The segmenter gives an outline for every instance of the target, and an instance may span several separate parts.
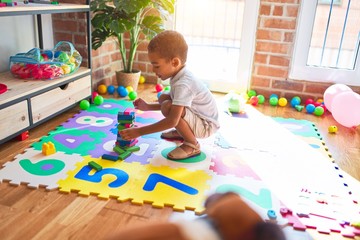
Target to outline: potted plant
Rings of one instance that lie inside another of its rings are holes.
[[[115,37],[118,43],[120,53],[122,60],[123,70],[116,73],[117,79],[119,85],[132,86],[136,90],[141,71],[133,69],[133,65],[136,52],[139,45],[142,41],[152,39],[158,33],[165,29],[164,24],[166,20],[174,11],[175,0],[92,0],[90,4],[90,8],[93,13],[91,23],[93,28],[92,35],[92,48],[96,50],[110,37]],[[134,75],[133,80],[125,80],[124,74]],[[129,39],[130,43],[127,50],[125,43],[125,36]]]

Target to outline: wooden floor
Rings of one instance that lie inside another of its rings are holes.
[[[34,190],[24,186],[12,186],[7,183],[0,183],[0,239],[100,239],[112,232],[122,229],[126,225],[155,220],[166,220],[172,213],[172,208],[156,209],[147,204],[143,206],[132,205],[128,202],[120,203],[113,199],[107,200],[99,200],[95,196],[85,197],[79,197],[76,193],[64,194],[54,191],[48,191],[44,189]],[[360,181],[360,129],[349,129],[341,126],[335,122],[330,114],[323,117],[318,117],[297,111],[289,107],[273,107],[267,105],[256,107],[259,111],[269,116],[278,116],[287,118],[306,119],[315,123],[324,139],[334,159],[342,169]],[[0,146],[0,166],[11,160],[18,154],[23,152],[31,143],[36,142],[43,136],[70,118],[80,110],[76,107],[30,131],[30,138],[22,142],[12,140]],[[156,95],[153,85],[144,84],[139,86],[138,95],[149,101],[156,101]],[[331,125],[338,125],[338,134],[329,134],[327,128]]]

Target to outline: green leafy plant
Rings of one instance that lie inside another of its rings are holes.
[[[165,29],[164,24],[167,19],[174,11],[175,0],[92,0],[90,4],[90,8],[93,13],[91,23],[93,28],[92,35],[92,48],[96,50],[110,37],[115,37],[118,43],[123,65],[123,71],[126,73],[132,73],[135,54],[140,43],[145,40],[150,40],[158,33]],[[128,50],[125,45],[125,34],[129,37],[130,43]],[[142,33],[144,37],[141,36]]]

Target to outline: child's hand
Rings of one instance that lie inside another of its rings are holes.
[[[148,104],[141,98],[136,99],[133,103],[136,110],[137,109],[144,111],[148,110]]]
[[[120,134],[122,139],[125,140],[129,141],[130,140],[137,138],[137,137],[141,136],[139,129],[135,127],[131,128],[125,129],[119,132]]]

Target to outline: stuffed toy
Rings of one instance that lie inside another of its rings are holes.
[[[238,194],[230,192],[225,193],[217,193],[210,196],[205,202],[205,216],[199,218],[193,221],[182,220],[182,221],[149,223],[125,229],[120,232],[114,234],[108,239],[129,240],[285,240],[285,236],[279,226],[270,222],[264,222],[260,216],[248,205],[244,202]]]

